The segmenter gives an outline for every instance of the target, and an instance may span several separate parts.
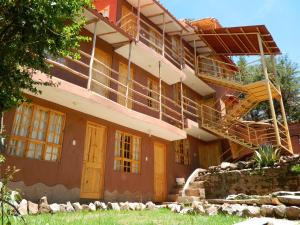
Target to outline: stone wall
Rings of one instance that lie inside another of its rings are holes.
[[[289,191],[300,191],[300,174],[297,174],[290,171],[290,165],[282,165],[282,166],[275,168],[252,169],[232,170],[222,170],[215,172],[209,172],[201,175],[196,179],[204,182],[205,194],[207,199],[218,198],[224,198],[232,194],[236,194],[243,193],[249,195],[263,195],[282,190]]]

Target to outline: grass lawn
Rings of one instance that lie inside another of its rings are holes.
[[[79,213],[59,213],[54,215],[48,214],[33,216],[26,216],[25,218],[28,225],[68,225],[66,224],[75,225],[83,225],[81,224],[90,225],[97,225],[101,224],[106,225],[133,225],[137,224],[150,225],[180,225],[186,224],[209,225],[231,225],[237,222],[243,221],[244,219],[239,217],[222,215],[212,216],[188,215],[184,215],[173,213],[166,209],[159,209],[161,210],[147,211],[122,211],[118,212],[114,211],[81,212]],[[21,224],[20,222],[17,224]]]

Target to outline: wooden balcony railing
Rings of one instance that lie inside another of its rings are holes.
[[[86,62],[91,59],[91,55],[83,51],[79,51],[81,58],[80,60],[69,58],[64,59],[66,60],[55,61],[51,59],[46,60],[53,65],[52,71],[52,75],[61,79],[77,84],[82,87],[88,89],[96,94],[112,100],[121,105],[165,121],[179,128],[183,128],[182,113],[182,106],[170,97],[160,94],[158,90],[150,89],[147,85],[132,79],[127,80],[127,74],[120,74],[120,72],[115,70],[98,59],[94,58],[92,71],[89,77],[89,72],[90,64]]]
[[[275,129],[270,125],[261,130],[252,127],[248,124],[241,121],[229,114],[224,114],[224,112],[217,110],[215,105],[205,105],[187,96],[182,95],[179,101],[163,94],[159,87],[155,89],[128,76],[127,72],[122,73],[114,69],[97,58],[94,58],[91,64],[91,55],[85,52],[80,50],[81,59],[77,59],[67,58],[58,60],[48,59],[48,62],[54,66],[51,73],[54,76],[75,84],[91,91],[96,94],[111,100],[120,105],[164,121],[181,129],[186,128],[184,123],[186,118],[190,119],[198,123],[200,127],[204,128],[218,135],[250,148],[255,148],[259,145],[269,143],[277,146]],[[278,123],[280,129],[281,147],[288,149],[288,142],[287,135],[282,124]],[[92,69],[89,65],[93,65]]]
[[[140,19],[133,13],[129,13],[121,18],[117,23],[117,25],[130,35],[135,38],[142,42],[159,54],[162,55],[176,66],[179,68],[184,67],[182,66],[187,65],[193,69],[195,68],[195,57],[193,53],[187,48],[183,46],[181,40],[174,41],[163,32],[141,18]]]

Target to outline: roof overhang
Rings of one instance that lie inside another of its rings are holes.
[[[163,29],[164,24],[165,22],[165,32],[171,35],[174,34],[180,34],[185,28],[164,6],[156,0],[127,0],[127,2],[137,9],[140,7],[140,10],[141,14],[148,18],[150,21],[161,29]]]
[[[228,56],[241,55],[259,55],[260,51],[258,38],[261,38],[263,47],[263,51],[265,55],[274,55],[281,54],[280,50],[271,35],[267,28],[263,25],[255,25],[253,26],[227,27],[205,30],[199,30],[200,37],[212,48],[217,55],[224,55]]]
[[[104,17],[94,9],[84,9],[84,15],[86,19],[86,23],[84,27],[86,29],[92,33],[92,34],[96,33],[97,37],[114,46],[119,45],[123,45],[121,44],[127,43],[133,40],[129,35],[120,28],[108,20],[108,18]],[[95,23],[97,23],[96,30],[95,27]]]

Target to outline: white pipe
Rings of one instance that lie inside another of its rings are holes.
[[[185,192],[188,188],[191,182],[193,182],[198,175],[200,171],[201,170],[203,169],[199,168],[195,170],[194,171],[188,178],[183,188],[182,193],[182,197],[185,197]]]

